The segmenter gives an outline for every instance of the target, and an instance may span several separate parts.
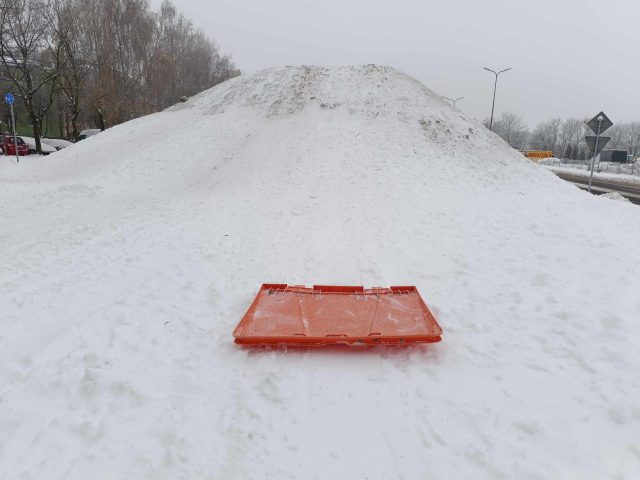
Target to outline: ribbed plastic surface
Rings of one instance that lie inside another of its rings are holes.
[[[335,344],[366,345],[385,344],[402,344],[422,342],[437,342],[441,340],[442,329],[414,286],[397,286],[365,289],[360,286],[326,286],[318,285],[311,288],[281,284],[263,284],[255,299],[233,333],[236,343],[247,345],[276,345],[321,346]]]

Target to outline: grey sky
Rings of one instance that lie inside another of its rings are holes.
[[[175,6],[230,54],[244,73],[272,66],[302,64],[321,64],[325,65],[375,63],[391,65],[414,76],[441,95],[465,98],[457,104],[460,109],[479,119],[490,115],[493,75],[483,70],[483,66],[495,69],[510,67],[514,69],[500,76],[495,114],[508,110],[518,113],[532,126],[538,121],[557,116],[590,116],[603,109],[613,121],[640,120],[640,0],[366,0],[174,0]],[[158,9],[161,0],[151,0],[152,8]]]

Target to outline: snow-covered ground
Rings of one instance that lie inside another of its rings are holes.
[[[613,200],[625,202],[629,202],[631,201],[627,198],[616,192],[609,192],[601,195],[605,198],[607,198]]]
[[[127,122],[46,158],[2,159],[0,170],[0,479],[420,479],[637,479],[640,468],[640,263],[640,208],[584,193],[528,160],[413,79],[389,67],[365,66],[332,68],[306,67],[277,68],[230,80],[166,112]],[[443,343],[405,348],[252,350],[234,346],[231,334],[262,282],[380,286],[415,283],[444,328]]]

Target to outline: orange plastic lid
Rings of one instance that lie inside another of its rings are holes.
[[[422,342],[437,342],[441,340],[442,329],[414,286],[397,286],[365,289],[360,286],[316,286],[309,288],[284,284],[263,284],[255,299],[233,333],[236,343],[246,345],[298,345],[319,346],[335,344],[365,345],[382,344],[402,344]]]

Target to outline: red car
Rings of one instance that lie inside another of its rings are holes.
[[[5,155],[16,156],[16,150],[14,144],[14,137],[10,135],[4,135],[1,139],[0,145],[0,149]],[[28,155],[29,153],[28,145],[20,138],[17,138],[18,151],[18,155],[23,156]]]

